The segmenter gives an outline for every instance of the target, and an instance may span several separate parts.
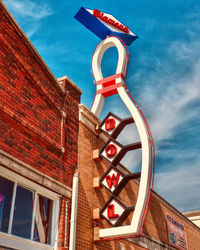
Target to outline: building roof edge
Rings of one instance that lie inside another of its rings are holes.
[[[5,5],[2,0],[0,0],[0,4],[3,8],[11,21],[14,24],[18,31],[23,37],[30,49],[32,50],[36,57],[38,61],[53,79],[57,85],[58,89],[59,89],[64,93],[65,91],[61,84],[58,81],[51,70],[50,69],[45,62],[29,39],[25,33],[16,21]]]

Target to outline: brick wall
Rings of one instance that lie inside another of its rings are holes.
[[[74,173],[77,167],[78,153],[78,134],[79,122],[78,118],[81,90],[67,77],[63,77],[57,80],[11,15],[0,0],[0,153],[0,161],[4,166],[21,175],[62,195],[60,200],[58,245],[58,249],[68,249],[69,241],[71,195],[72,179]]]
[[[59,181],[71,186],[72,178],[75,169],[77,165],[78,116],[78,107],[81,91],[67,78],[62,79],[59,84],[30,42],[9,14],[0,1],[0,92],[0,149],[8,153],[27,164]]]
[[[100,189],[93,189],[93,178],[101,177],[106,170],[110,165],[105,160],[95,161],[93,159],[93,150],[102,148],[106,140],[102,134],[98,135],[95,131],[95,126],[100,122],[88,109],[81,105],[80,110],[79,145],[79,161],[78,168],[80,172],[79,197],[78,204],[77,235],[77,249],[124,249],[150,249],[173,249],[168,246],[168,236],[165,215],[166,211],[179,221],[185,225],[187,239],[188,249],[198,250],[198,246],[200,243],[200,230],[179,212],[153,191],[151,202],[144,227],[144,236],[135,238],[130,241],[124,240],[118,240],[94,241],[94,231],[97,228],[106,228],[111,226],[105,221],[100,219],[94,220],[93,217],[93,209],[102,207],[112,195],[104,188]],[[123,203],[128,206],[135,205],[138,193],[138,181],[131,180],[125,187],[118,196]],[[131,219],[132,213],[130,215],[123,224],[129,224]]]

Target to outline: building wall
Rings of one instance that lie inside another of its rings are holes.
[[[77,148],[76,148],[78,132],[78,104],[80,101],[80,91],[68,81],[67,93],[59,84],[25,36],[16,25],[5,10],[1,3],[0,8],[1,27],[0,28],[0,75],[1,79],[0,86],[1,134],[1,149],[44,173],[46,173],[53,178],[71,186],[72,175],[77,164]]]
[[[102,134],[95,133],[95,128],[100,121],[85,107],[81,104],[80,109],[79,146],[79,162],[78,167],[80,175],[77,227],[77,249],[89,249],[124,249],[150,249],[174,249],[168,245],[168,234],[167,230],[166,217],[165,213],[168,212],[181,223],[185,225],[188,249],[198,250],[200,242],[200,230],[192,223],[166,201],[153,191],[152,196],[143,231],[144,235],[136,238],[129,238],[129,240],[105,240],[103,241],[98,239],[98,228],[105,228],[110,227],[108,223],[100,218],[94,219],[93,216],[97,217],[98,212],[93,215],[94,209],[101,209],[111,196],[111,194],[104,188],[93,188],[93,178],[101,177],[106,170],[110,165],[105,160],[101,159],[97,161],[93,159],[93,150],[100,149],[103,147],[108,139]],[[139,184],[139,180],[131,180],[125,187],[118,196],[123,203],[128,206],[135,205],[138,193]],[[124,224],[129,224],[131,219],[131,213]]]
[[[58,246],[61,250],[68,246],[72,178],[77,167],[78,155],[78,133],[79,123],[78,116],[81,91],[68,77],[63,77],[57,80],[26,36],[10,14],[2,2],[0,0],[0,166],[0,175],[10,171],[26,178],[27,181],[30,181],[56,193],[60,198],[59,220],[57,223],[59,227]]]

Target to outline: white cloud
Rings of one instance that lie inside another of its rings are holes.
[[[170,139],[173,135],[177,127],[184,123],[188,122],[191,118],[199,115],[195,109],[190,109],[190,104],[195,101],[200,99],[199,83],[200,75],[200,61],[195,60],[196,55],[200,49],[200,42],[194,42],[190,44],[174,42],[168,50],[169,54],[178,60],[183,62],[183,66],[188,61],[192,63],[187,67],[191,67],[189,77],[185,72],[177,75],[176,69],[171,68],[171,66],[164,62],[161,69],[160,64],[147,81],[147,85],[141,94],[140,99],[144,104],[143,106],[149,115],[151,121],[149,121],[153,136],[157,144],[157,145],[164,139]],[[162,68],[165,68],[164,72]]]
[[[173,205],[182,212],[186,212],[190,211],[199,210],[199,205],[198,201],[200,200],[200,191],[199,193],[200,185],[200,163],[196,162],[195,164],[191,165],[183,165],[177,166],[167,172],[159,173],[156,175],[155,190],[160,194]]]
[[[176,128],[184,122],[186,122],[194,116],[197,115],[195,111],[187,109],[187,106],[193,101],[200,97],[199,87],[198,85],[199,81],[197,75],[200,75],[198,70],[192,80],[185,83],[179,90],[174,86],[170,87],[165,95],[161,99],[157,98],[157,108],[151,117],[151,121],[150,121],[152,132],[157,143],[164,139],[168,139],[172,137],[174,132]]]
[[[167,61],[164,62],[159,60],[155,61],[155,70],[153,71],[147,77],[143,69],[139,70],[136,77],[141,78],[141,80],[144,84],[141,86],[138,98],[134,98],[144,113],[144,114],[148,114],[148,121],[158,150],[159,144],[165,139],[171,139],[177,131],[177,128],[183,124],[189,122],[192,118],[200,116],[197,109],[192,109],[190,106],[193,102],[200,99],[200,87],[199,83],[200,75],[200,60],[196,60],[200,50],[200,42],[196,41],[187,44],[179,41],[172,43],[170,47],[166,49],[170,57],[174,57],[176,61],[181,62],[184,67],[189,61],[190,73],[188,76],[186,72],[177,72],[176,68],[171,66],[171,64]],[[121,104],[119,110],[119,105],[122,101],[117,98],[113,98],[109,104],[109,109],[112,112],[117,114],[121,117],[125,117],[129,115],[126,109],[125,110]],[[124,142],[130,135],[131,130],[123,134],[125,139],[121,138]],[[132,81],[135,82],[131,76],[127,86],[131,86]],[[147,62],[148,59],[143,57],[143,61]]]
[[[200,189],[200,175],[199,152],[197,147],[195,150],[195,145],[182,146],[181,149],[177,148],[175,141],[164,150],[160,148],[161,142],[163,145],[163,140],[172,139],[180,132],[179,136],[184,137],[184,132],[179,129],[183,124],[185,129],[191,129],[191,122],[193,118],[199,119],[200,81],[200,42],[196,40],[192,42],[188,43],[177,41],[172,43],[168,50],[169,55],[173,58],[174,62],[178,62],[182,68],[186,67],[186,72],[180,73],[179,69],[170,65],[166,62],[156,64],[155,71],[150,75],[145,88],[140,96],[141,103],[144,103],[143,107],[145,111],[149,116],[149,123],[157,149],[156,156],[161,155],[165,162],[165,169],[161,169],[162,165],[156,167],[160,171],[156,174],[155,181],[156,181],[155,190],[182,212],[191,211],[199,209],[200,192],[196,191]],[[167,164],[167,157],[173,161]],[[188,161],[188,165],[184,164],[184,160]],[[200,137],[200,133],[195,136]],[[192,151],[188,148],[192,146]],[[188,73],[187,71],[186,64],[188,67]],[[193,106],[196,101],[195,108]]]
[[[37,3],[33,1],[29,0],[4,0],[5,5],[6,5],[11,12],[13,12],[12,11],[21,16],[24,16],[36,19],[41,19],[52,14],[52,11],[50,7],[45,3]]]
[[[199,109],[190,109],[190,104],[196,100],[200,100],[199,82],[200,76],[200,61],[195,61],[193,67],[191,77],[184,77],[180,74],[178,79],[175,69],[170,69],[171,65],[163,64],[158,61],[157,68],[147,80],[145,86],[141,92],[139,97],[142,104],[144,113],[147,113],[149,118],[147,119],[151,129],[155,143],[157,156],[164,152],[159,150],[159,147],[163,140],[170,139],[177,133],[179,127],[183,124],[188,124],[191,118],[199,116]],[[200,43],[194,42],[191,44],[183,44],[179,43],[179,47],[177,42],[172,44],[170,48],[168,49],[169,53],[180,60],[188,60],[192,61],[193,56],[200,47]],[[123,102],[118,98],[111,99],[111,103],[109,105],[109,110],[121,117],[126,117],[130,114],[121,106],[119,107],[119,102]],[[119,141],[123,144],[130,143],[130,139],[134,138],[135,133],[132,127],[128,127],[119,137]],[[127,155],[125,162],[132,171],[138,163],[139,156],[135,158],[135,155],[131,153]],[[178,158],[182,154],[182,150],[176,150],[174,157]],[[158,72],[161,67],[166,67],[164,71]],[[129,164],[135,160],[137,164],[131,165]],[[194,152],[194,156],[198,154],[198,152]],[[169,149],[167,154],[170,154]]]
[[[27,28],[29,29],[25,29],[25,32],[29,39],[37,32],[40,26],[40,24],[39,23],[35,23],[31,25]]]
[[[185,137],[189,130],[193,130],[197,131],[196,124],[194,125],[193,121],[200,121],[199,113],[200,107],[200,43],[192,31],[187,33],[191,36],[190,42],[176,41],[167,44],[166,50],[160,58],[149,58],[149,54],[139,57],[143,62],[139,63],[145,66],[141,69],[133,77],[129,76],[128,86],[135,82],[142,82],[139,92],[134,98],[144,113],[148,115],[147,119],[151,129],[155,143],[156,149],[156,158],[160,156],[159,163],[156,167],[155,185],[154,187],[156,191],[178,209],[183,212],[191,211],[200,209],[199,201],[200,199],[200,178],[199,149],[198,145],[192,144],[178,145],[175,139],[176,136],[180,138],[185,139],[187,144],[189,138]],[[126,117],[130,114],[120,105],[121,101],[119,98],[112,99],[107,108],[121,117]],[[135,171],[141,157],[141,155],[130,152],[123,160],[124,165],[128,167],[130,170]],[[133,128],[129,128],[120,135],[120,141],[124,144],[129,140]],[[150,65],[153,63],[154,69],[153,71],[144,70],[146,65]],[[199,133],[195,135],[199,138]]]
[[[4,0],[4,2],[6,6],[18,22],[25,32],[30,39],[39,29],[41,25],[41,20],[44,18],[53,14],[53,12],[49,5],[47,3],[43,3],[29,0]]]

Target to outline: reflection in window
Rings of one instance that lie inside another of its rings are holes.
[[[29,239],[46,244],[50,244],[51,240],[52,218],[53,201],[41,195],[36,192],[17,184],[17,182],[12,182],[0,176],[0,231],[18,236]]]
[[[42,243],[49,244],[50,244],[50,240],[51,224],[51,217],[52,205],[52,201],[40,195],[38,195],[38,199],[36,205],[35,224],[34,236],[34,240]]]
[[[15,205],[14,214],[12,228],[12,234],[23,237],[24,238],[30,238],[31,232],[32,217],[33,207],[33,192],[26,189],[18,185],[17,187]]]
[[[10,214],[11,204],[13,192],[13,189],[14,183],[4,178],[0,177],[0,231],[5,232],[7,233],[8,231],[9,220]]]

